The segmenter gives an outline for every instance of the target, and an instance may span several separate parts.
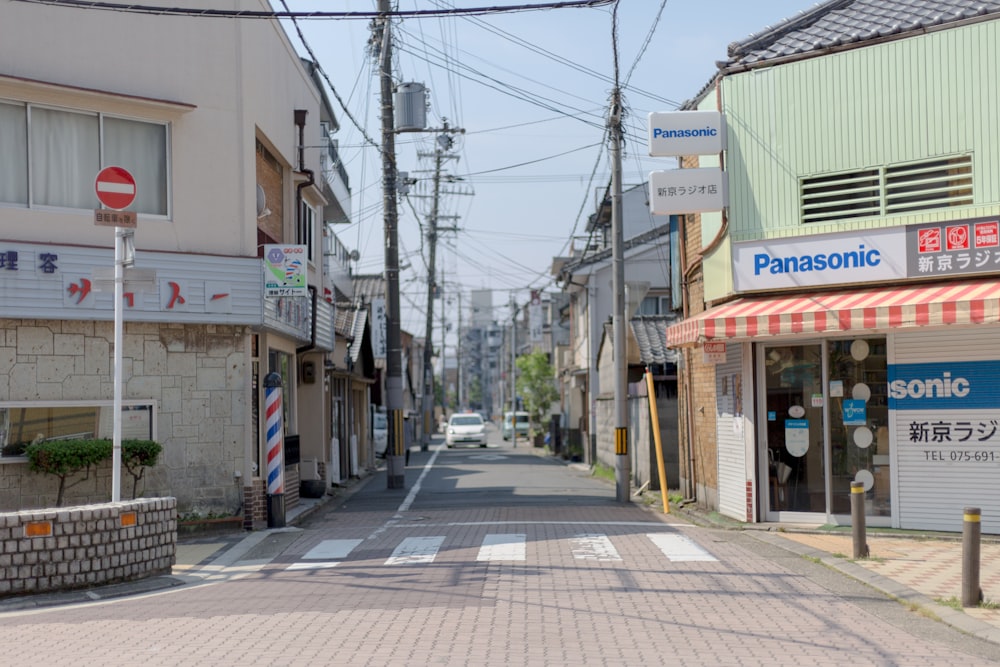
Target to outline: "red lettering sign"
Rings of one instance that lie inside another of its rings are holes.
[[[941,241],[941,228],[927,228],[918,231],[918,253],[931,253],[940,252],[942,248]]]
[[[968,225],[952,225],[946,227],[947,250],[967,250],[970,246],[969,229]]]
[[[979,248],[986,247],[995,247],[1000,246],[1000,222],[996,221],[976,223],[974,227],[975,239],[975,247]]]

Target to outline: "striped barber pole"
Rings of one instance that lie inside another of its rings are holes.
[[[950,325],[969,325],[1000,322],[1000,280],[983,280],[938,283],[930,285],[901,285],[853,290],[849,292],[825,292],[772,297],[742,298],[709,310],[666,328],[667,347],[694,345],[713,340],[744,340],[758,337],[860,330],[881,330]]]
[[[274,495],[283,494],[283,459],[282,452],[283,446],[282,423],[282,390],[280,386],[272,387],[268,386],[265,391],[266,430],[267,436],[267,494]]]

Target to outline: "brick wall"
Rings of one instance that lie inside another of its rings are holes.
[[[124,502],[53,509],[0,513],[0,598],[22,594],[65,590],[140,579],[159,574],[169,574],[176,558],[177,524],[177,507],[175,498],[152,498]]]
[[[717,506],[718,484],[716,429],[716,392],[715,365],[702,363],[702,347],[684,348],[684,374],[679,380],[679,406],[682,438],[681,447],[680,473],[682,489],[690,489],[702,505]],[[691,317],[705,311],[702,254],[702,231],[700,215],[685,215],[682,226],[685,242],[684,265],[687,270],[684,286],[687,298],[687,316]],[[682,168],[695,168],[699,167],[698,158],[681,158]],[[692,454],[689,458],[688,440]]]

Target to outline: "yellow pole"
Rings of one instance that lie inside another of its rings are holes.
[[[667,485],[660,433],[655,393],[651,371],[647,367],[645,375],[646,375],[647,390],[657,461],[662,501],[665,514],[669,514],[669,506]]]

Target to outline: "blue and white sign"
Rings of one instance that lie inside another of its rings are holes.
[[[649,155],[655,157],[709,155],[721,153],[725,146],[725,127],[723,113],[716,111],[681,111],[677,112],[654,112],[649,114],[648,119],[649,137],[648,141]]]
[[[845,399],[842,404],[842,412],[843,424],[847,426],[866,426],[867,420],[866,401],[855,399]]]
[[[955,361],[934,363],[896,364],[888,365],[888,405],[891,410],[994,410],[1000,407],[1000,360],[985,360],[981,361]]]
[[[809,448],[809,420],[805,419],[785,419],[785,447],[789,454],[795,457],[800,457],[805,455]]]
[[[907,274],[906,237],[905,228],[876,229],[803,237],[793,237],[733,244],[733,271],[734,287],[737,292],[871,282],[886,282],[905,278]]]

